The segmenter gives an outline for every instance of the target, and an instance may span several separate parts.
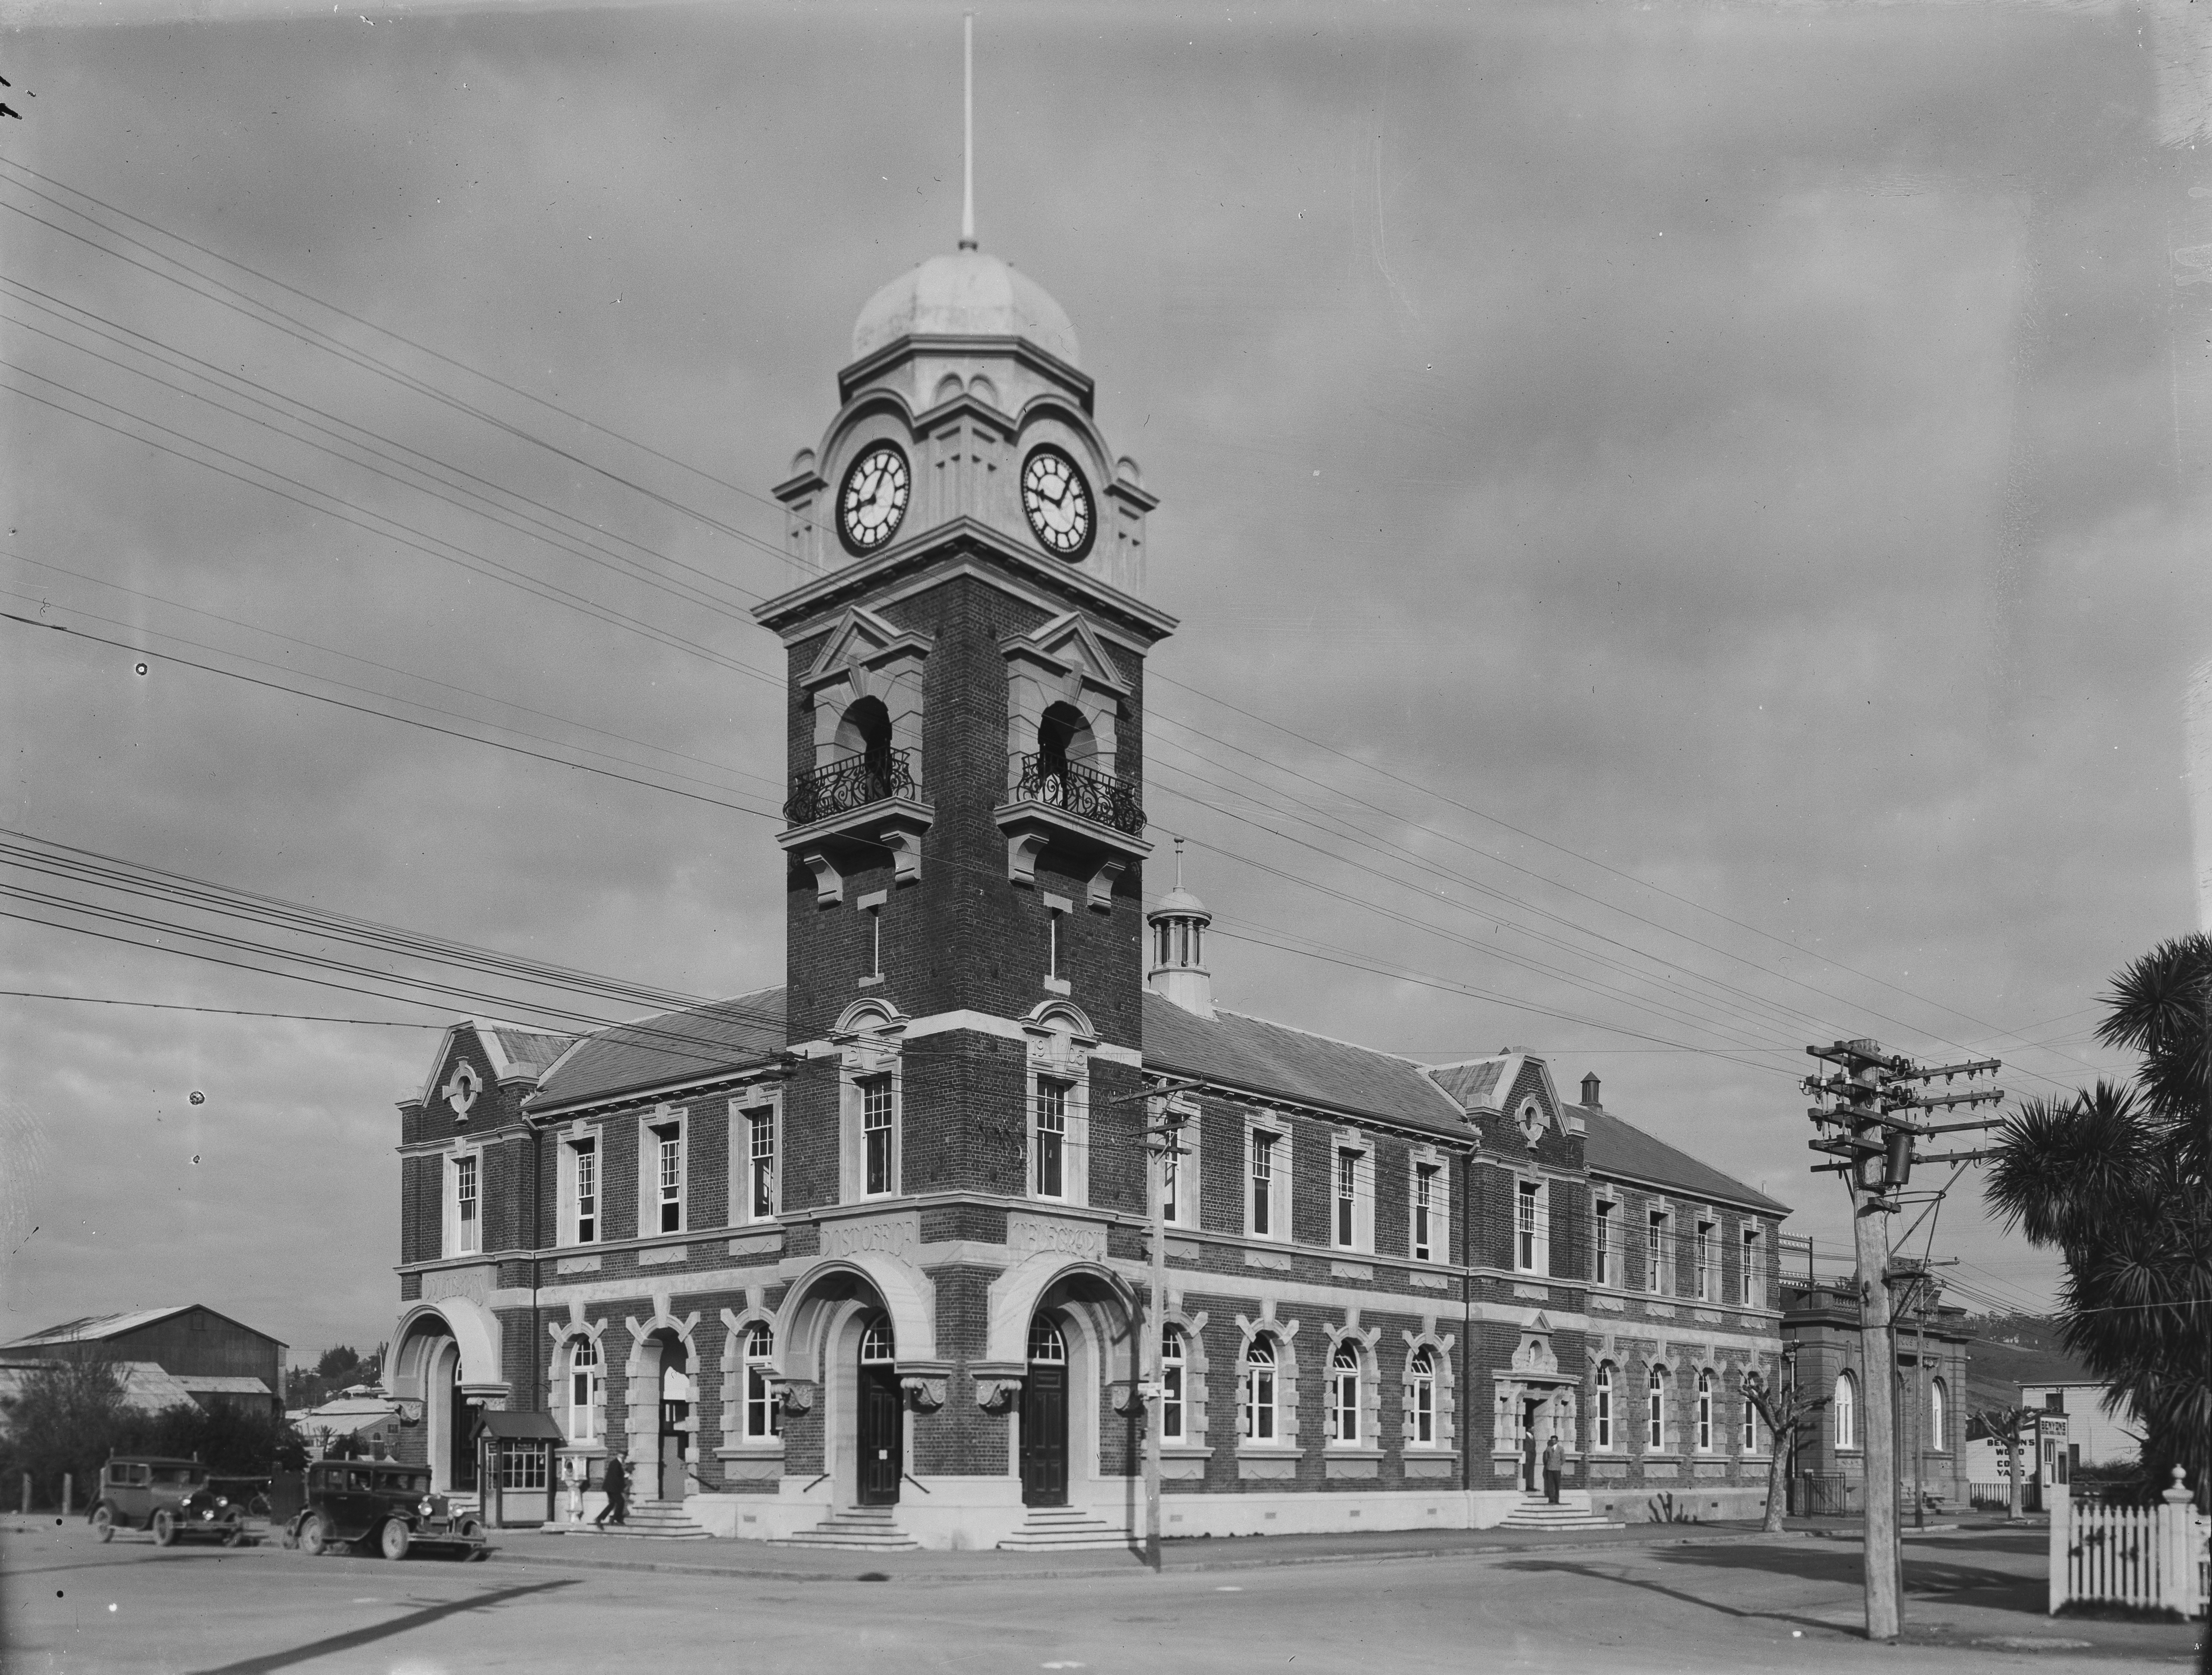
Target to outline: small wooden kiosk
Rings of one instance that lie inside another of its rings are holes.
[[[550,1416],[541,1412],[522,1412],[481,1409],[475,1433],[484,1521],[490,1528],[536,1527],[554,1521],[556,1483],[551,1459],[564,1438]]]

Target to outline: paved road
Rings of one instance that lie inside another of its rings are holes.
[[[283,1550],[157,1549],[142,1537],[100,1547],[78,1526],[0,1536],[0,1593],[9,1672],[158,1671],[246,1675],[287,1670],[447,1675],[507,1670],[783,1672],[1083,1670],[1109,1675],[1188,1671],[1937,1671],[2185,1669],[2193,1664],[2194,1627],[2047,1620],[2036,1607],[2039,1557],[2033,1536],[1975,1535],[1911,1543],[1912,1644],[1876,1648],[1858,1639],[1856,1544],[1824,1541],[1550,1551],[1237,1571],[868,1582],[846,1577],[812,1581],[608,1570],[579,1565],[310,1557]]]

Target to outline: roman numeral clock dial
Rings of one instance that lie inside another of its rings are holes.
[[[1034,533],[1047,551],[1072,562],[1084,557],[1091,542],[1095,524],[1091,493],[1080,472],[1070,457],[1056,448],[1043,445],[1032,451],[1024,466],[1021,481],[1024,506]]]
[[[886,544],[899,526],[910,498],[910,477],[906,458],[897,448],[884,443],[870,449],[848,471],[839,500],[839,529],[847,546],[858,554],[872,551]]]

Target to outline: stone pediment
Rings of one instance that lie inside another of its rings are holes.
[[[836,624],[802,684],[811,688],[855,670],[867,670],[905,653],[925,657],[934,646],[932,636],[901,628],[862,606],[849,606]]]
[[[1024,657],[1043,665],[1073,688],[1063,695],[1075,699],[1083,684],[1101,688],[1119,697],[1126,695],[1127,686],[1100,639],[1087,620],[1078,612],[1066,612],[1046,623],[1028,635],[1013,636],[1000,643],[1008,658]]]

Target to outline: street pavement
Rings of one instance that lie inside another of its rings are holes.
[[[497,1670],[828,1671],[1090,1672],[1516,1670],[1590,1672],[2179,1670],[2192,1667],[2201,1626],[2046,1617],[2042,1610],[2043,1532],[1965,1530],[1908,1539],[1908,1639],[1900,1647],[1871,1647],[1861,1637],[1857,1542],[1706,1529],[1687,1543],[1664,1528],[1581,1545],[1494,1545],[1424,1558],[1370,1538],[1268,1542],[1172,1544],[1165,1573],[1152,1574],[1123,1555],[811,1554],[738,1543],[660,1544],[567,1535],[510,1539],[486,1562],[310,1556],[280,1548],[155,1547],[142,1535],[98,1545],[82,1523],[12,1520],[0,1530],[0,1642],[8,1672],[151,1671],[242,1675],[289,1670],[440,1675]]]

